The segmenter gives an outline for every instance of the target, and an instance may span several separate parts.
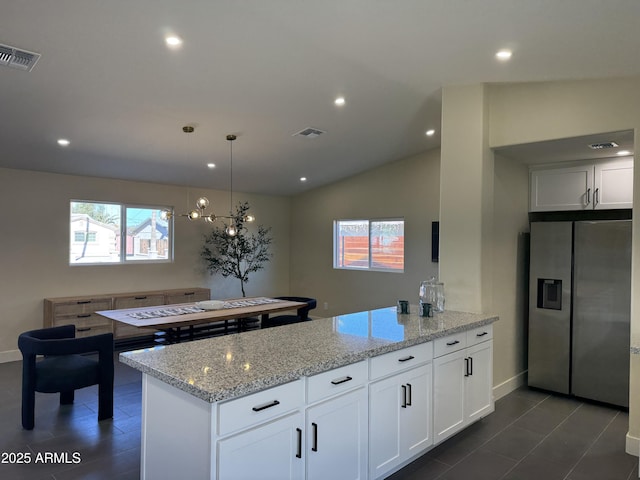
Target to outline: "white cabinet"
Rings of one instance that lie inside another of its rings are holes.
[[[356,390],[331,399],[308,408],[306,414],[306,479],[311,480],[339,479],[350,480],[363,480],[367,478],[368,403],[366,388],[362,386]]]
[[[411,458],[418,455],[432,445],[432,368],[433,346],[431,342],[400,350],[371,359],[371,378],[376,381],[369,384],[369,468],[370,479],[379,478],[391,472]]]
[[[243,480],[255,478],[258,473],[261,479],[278,480],[299,479],[304,478],[304,470],[302,424],[302,414],[298,412],[251,429],[237,435],[226,438],[218,442],[218,470],[215,478],[229,480]]]
[[[306,433],[306,478],[310,480],[316,479],[321,480],[327,479],[362,480],[367,478],[368,414],[368,401],[366,385],[368,377],[368,365],[367,360],[331,370],[307,378],[307,404],[305,429]]]
[[[632,208],[633,196],[633,158],[621,160],[605,161],[567,166],[539,167],[532,168],[530,172],[530,211],[557,211]]]
[[[434,388],[434,443],[438,443],[464,428],[473,422],[494,411],[492,391],[492,326],[486,326],[460,334],[436,340],[434,348],[435,356],[433,363]]]

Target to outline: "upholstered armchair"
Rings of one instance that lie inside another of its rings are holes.
[[[97,384],[99,389],[98,420],[113,418],[114,346],[113,337],[111,333],[79,338],[75,338],[75,325],[62,326],[29,331],[21,334],[18,339],[18,345],[23,357],[22,404],[22,424],[24,429],[30,430],[34,428],[35,392],[48,393],[60,393],[60,404],[73,404],[75,390]],[[82,354],[97,353],[97,359]],[[38,359],[38,355],[45,358]]]

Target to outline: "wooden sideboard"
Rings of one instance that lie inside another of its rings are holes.
[[[152,329],[141,329],[118,322],[114,322],[95,313],[97,311],[196,302],[210,299],[210,290],[206,288],[186,288],[184,289],[174,289],[91,295],[68,297],[48,298],[44,299],[44,315],[43,324],[45,328],[50,327],[71,324],[76,325],[76,336],[80,337],[105,333],[114,333],[115,340],[122,340],[147,335],[151,335],[156,331]]]

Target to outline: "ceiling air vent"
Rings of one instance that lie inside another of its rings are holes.
[[[600,143],[588,144],[589,148],[596,150],[612,148],[615,148],[619,146],[617,143],[613,142],[604,142]]]
[[[292,135],[293,136],[299,136],[307,138],[315,138],[326,132],[314,128],[308,127]]]
[[[31,71],[40,57],[40,54],[18,49],[18,48],[2,44],[0,44],[0,65],[27,71]]]

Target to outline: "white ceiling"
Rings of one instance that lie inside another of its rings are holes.
[[[0,42],[43,55],[31,73],[0,66],[0,143],[0,166],[214,188],[228,189],[229,146],[224,137],[230,132],[239,135],[234,147],[234,190],[275,194],[294,194],[439,145],[439,136],[425,137],[427,128],[439,129],[442,85],[592,78],[640,75],[640,62],[635,60],[640,49],[640,0],[270,0],[5,0],[0,10]],[[184,38],[182,49],[171,51],[164,45],[164,35],[170,31]],[[309,126],[327,133],[313,140],[291,136]],[[493,54],[502,47],[512,48],[515,54],[509,63],[498,63]],[[344,94],[347,104],[339,108],[332,103],[336,96]],[[61,149],[55,140],[68,137],[72,145]],[[193,134],[182,133],[183,124],[197,127]],[[217,169],[207,170],[206,162],[218,163]],[[309,179],[304,185],[299,182],[301,175]]]

